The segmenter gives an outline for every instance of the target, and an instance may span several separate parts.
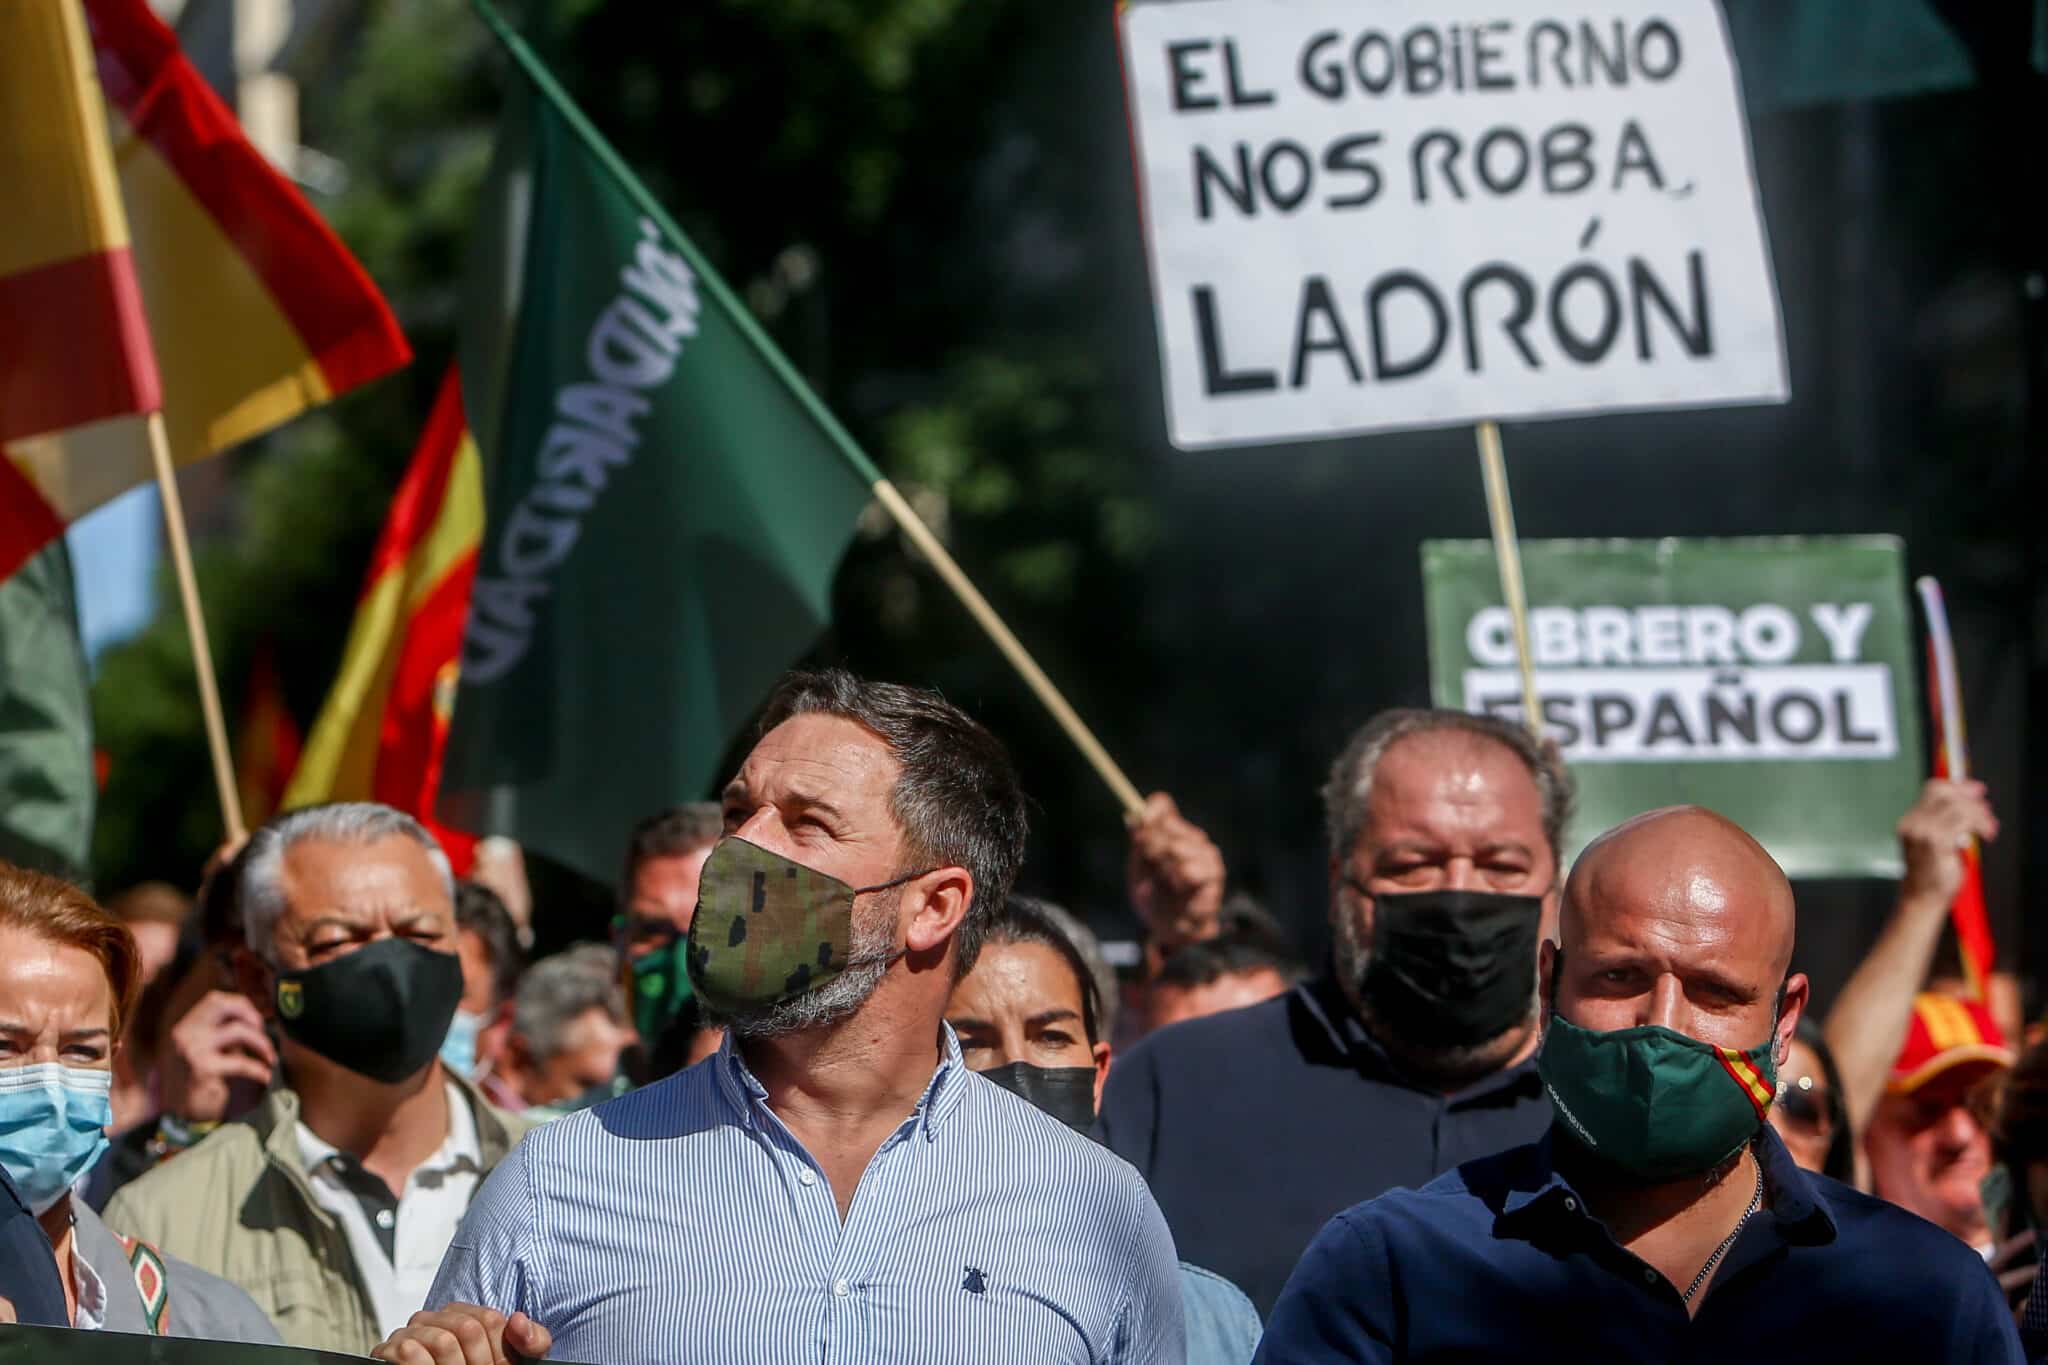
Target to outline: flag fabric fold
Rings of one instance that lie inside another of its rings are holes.
[[[375,547],[337,676],[283,797],[285,809],[329,800],[374,800],[406,811],[435,826],[434,808],[454,700],[457,665],[483,522],[483,498],[476,446],[465,425],[457,373],[450,369]],[[469,866],[475,840],[464,832],[436,826],[435,831],[460,869]]]
[[[93,69],[85,19],[75,0],[18,0],[0,7],[0,184],[10,187],[8,212],[0,216],[0,444],[157,409],[160,383],[144,317],[129,230],[115,176],[103,103]],[[54,530],[55,517],[13,512],[0,525],[13,529]],[[4,567],[12,567],[37,546],[31,545]],[[6,488],[8,504],[23,490]]]
[[[488,516],[462,654],[460,687],[440,801],[444,820],[461,828],[508,834],[603,881],[612,878],[627,830],[646,813],[707,793],[726,747],[777,677],[813,644],[829,617],[831,582],[878,475],[674,224],[489,5],[477,4],[513,58],[507,104],[471,261],[462,356],[464,400],[483,464]]]
[[[0,144],[51,145],[48,64],[9,32],[41,14],[64,13],[91,35],[85,77],[98,79],[90,101],[97,153],[110,164],[108,197],[130,226],[118,243],[130,263],[117,316],[145,346],[152,337],[161,379],[161,408],[173,458],[181,464],[205,458],[404,364],[411,354],[384,300],[339,239],[290,182],[265,160],[144,0],[13,0],[0,6]],[[75,333],[106,334],[113,306],[93,279],[22,284],[11,301],[0,286],[0,497],[0,575],[12,568],[65,524],[153,475],[144,423],[128,414],[157,408],[154,373],[146,402],[85,405],[66,415],[22,407],[15,390],[32,389],[53,403],[64,390],[39,381],[17,352],[26,351],[73,376],[73,387],[98,370],[74,362]],[[0,276],[6,276],[25,239],[18,221],[0,222]],[[48,177],[19,178],[0,151],[0,184],[45,184]]]

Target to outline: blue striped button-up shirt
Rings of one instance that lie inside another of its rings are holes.
[[[868,1163],[843,1225],[825,1173],[776,1115],[729,1039],[718,1055],[663,1082],[534,1130],[484,1183],[442,1266],[427,1306],[459,1301],[524,1312],[554,1333],[553,1359],[615,1365],[697,1362],[743,1365],[981,1362],[1183,1362],[1184,1332],[1176,1256],[1164,1219],[1132,1166],[964,1067],[955,1035],[944,1027],[944,1055],[919,1104]]]

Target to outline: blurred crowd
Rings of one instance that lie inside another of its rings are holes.
[[[2035,1296],[2036,1230],[2048,1215],[2048,1052],[2011,976],[1971,979],[1943,956],[1964,844],[1999,834],[1982,784],[1932,780],[1897,826],[1905,867],[1895,911],[1867,957],[1823,1010],[1793,968],[1793,891],[1749,836],[1704,810],[1652,812],[1596,839],[1565,875],[1572,783],[1554,753],[1509,724],[1455,712],[1395,709],[1370,719],[1326,774],[1329,950],[1307,957],[1273,915],[1232,886],[1223,850],[1164,794],[1132,820],[1126,890],[1144,938],[1118,969],[1077,913],[1015,893],[1026,807],[1000,742],[936,695],[832,673],[792,675],[722,799],[655,812],[622,836],[616,917],[567,950],[530,961],[535,910],[514,858],[485,858],[467,881],[411,816],[367,803],[293,810],[215,857],[190,893],[156,882],[108,896],[0,864],[0,1315],[29,1324],[327,1348],[422,1365],[482,1365],[522,1354],[588,1361],[1005,1359],[1160,1361],[1703,1358],[1724,1342],[1750,1359],[2048,1359],[2048,1293]]]

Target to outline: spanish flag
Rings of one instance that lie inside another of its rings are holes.
[[[0,445],[45,433],[65,433],[154,411],[160,404],[160,381],[144,317],[135,259],[115,174],[83,16],[74,0],[13,0],[0,6],[0,185],[8,186],[7,209],[0,216]],[[12,570],[61,529],[57,512],[8,465],[0,470],[0,541],[8,545],[3,571]]]
[[[161,406],[173,457],[181,464],[205,458],[400,366],[411,356],[385,301],[340,241],[285,177],[246,138],[229,110],[180,51],[175,35],[140,0],[83,0],[99,92],[84,50],[80,0],[6,0],[0,4],[0,180],[30,206],[98,202],[46,188],[59,167],[89,155],[106,164],[110,137],[113,193],[104,196],[118,223],[121,204],[132,227],[132,249],[118,252],[124,294],[79,264],[72,237],[55,238],[14,212],[0,215],[0,444],[14,489],[0,518],[0,575],[10,571],[62,525],[152,476],[145,426],[130,414],[157,406],[154,374],[145,401],[124,405],[107,397],[104,365],[79,364],[80,336],[123,318],[137,336],[153,338],[161,371]],[[72,35],[74,61],[59,63],[48,35],[61,28]],[[89,238],[109,254],[131,246],[125,233]]]
[[[457,373],[450,368],[375,549],[339,671],[283,799],[285,809],[331,800],[374,800],[413,814],[434,829],[459,869],[468,867],[474,839],[436,825],[432,819],[454,700],[461,644],[484,523],[483,479],[476,445],[465,425]]]

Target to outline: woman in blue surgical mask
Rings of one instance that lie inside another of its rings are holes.
[[[115,1051],[139,987],[139,954],[130,932],[73,885],[0,862],[0,1163],[52,1245],[69,1323],[73,1328],[268,1343],[279,1341],[273,1327],[242,1290],[111,1232],[73,1190],[106,1149]]]

